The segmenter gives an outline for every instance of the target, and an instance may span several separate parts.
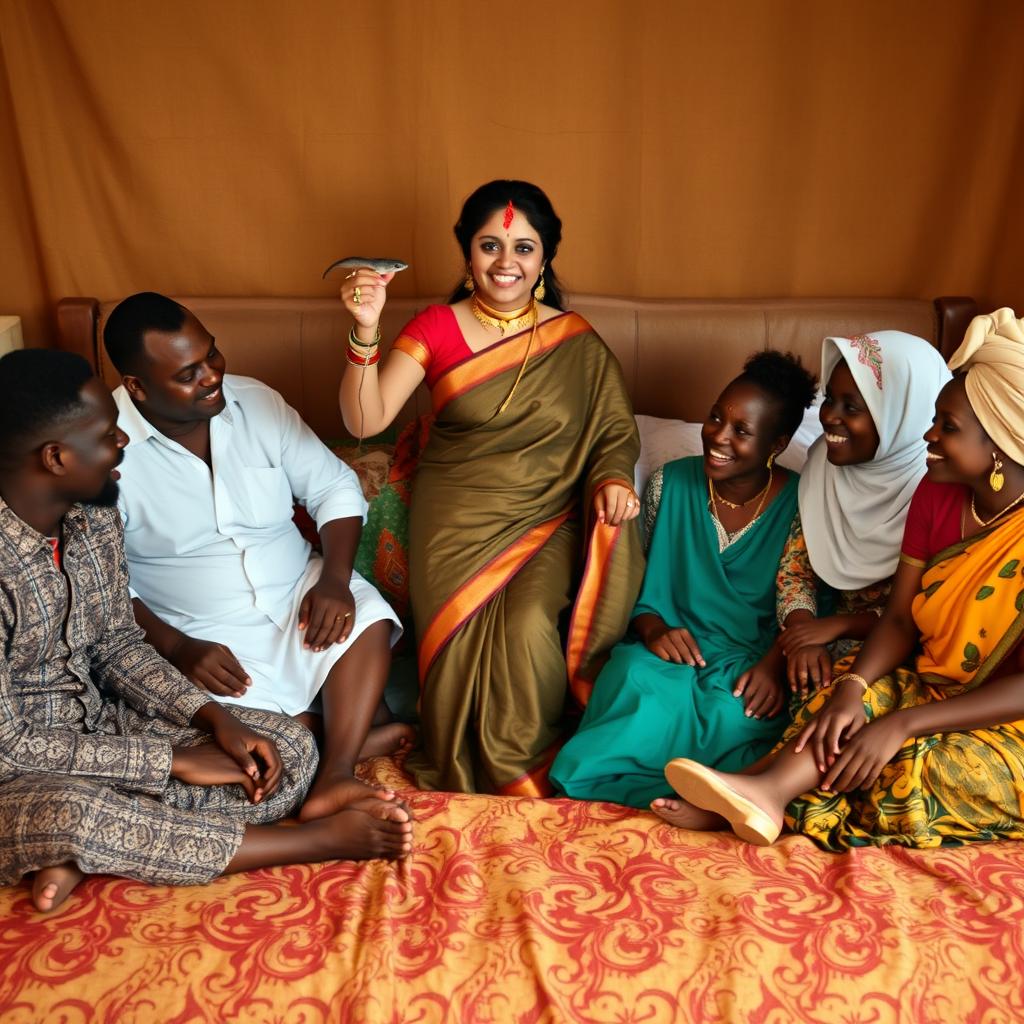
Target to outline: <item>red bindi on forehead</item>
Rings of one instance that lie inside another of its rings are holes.
[[[515,211],[511,200],[509,200],[504,212],[503,222],[503,226],[506,231],[509,229],[515,215]]]

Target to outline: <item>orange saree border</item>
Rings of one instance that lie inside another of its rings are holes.
[[[591,635],[595,617],[615,550],[622,534],[623,526],[614,527],[595,522],[588,546],[587,559],[570,622],[566,654],[567,672],[570,691],[581,706],[586,706],[593,688],[593,680],[582,679],[580,671]],[[611,479],[605,483],[618,482]]]
[[[427,628],[419,647],[419,668],[421,681],[426,679],[429,668],[451,636],[512,578],[540,549],[571,515],[569,509],[553,518],[533,527],[512,544],[493,558],[459,588],[438,611]]]
[[[393,342],[392,351],[399,351],[415,360],[425,371],[429,367],[430,361],[430,351],[423,342],[406,334],[402,334]]]
[[[522,347],[513,344],[530,332],[524,331],[489,347],[451,368],[436,381],[431,393],[434,413],[438,413],[449,402],[498,375],[521,366],[524,355]],[[576,335],[591,330],[590,324],[576,313],[568,312],[537,325],[535,347],[531,353],[531,359],[555,348]]]
[[[504,796],[541,798],[550,797],[553,793],[553,788],[549,780],[549,770],[556,756],[570,737],[564,736],[544,752],[538,764],[522,775],[508,783],[498,787],[498,795]]]

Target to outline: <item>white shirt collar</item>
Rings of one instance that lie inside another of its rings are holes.
[[[145,418],[135,404],[124,386],[120,385],[112,394],[119,411],[118,426],[129,436],[129,445],[143,443],[151,438],[161,441],[171,441]],[[223,418],[228,425],[233,424],[232,406],[239,401],[227,374],[224,374],[221,385],[225,400],[225,407],[214,419]]]

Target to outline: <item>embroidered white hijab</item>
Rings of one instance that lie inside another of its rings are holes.
[[[899,331],[882,331],[851,338],[828,337],[823,342],[821,379],[824,387],[841,359],[845,361],[871,415],[880,440],[873,460],[853,466],[833,466],[828,460],[824,437],[812,444],[799,484],[799,509],[811,567],[820,578],[837,590],[858,590],[889,578],[896,571],[909,502],[926,469],[924,434],[932,422],[936,397],[951,375],[937,350],[924,339]]]

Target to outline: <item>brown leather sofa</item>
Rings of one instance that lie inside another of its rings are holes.
[[[935,300],[846,298],[738,300],[639,300],[580,295],[573,297],[570,305],[593,324],[620,360],[636,413],[695,421],[703,420],[709,403],[751,352],[768,347],[797,352],[817,371],[822,338],[828,335],[850,335],[884,329],[898,329],[927,338],[947,356],[955,349],[977,307],[970,298],[940,298]],[[345,340],[351,321],[339,300],[327,298],[184,297],[177,298],[201,319],[225,353],[230,371],[256,377],[277,388],[323,438],[340,437],[344,432],[337,404],[337,386],[344,368]],[[84,354],[112,387],[118,378],[102,347],[102,323],[115,303],[91,298],[64,298],[57,307],[60,347]],[[386,304],[381,328],[387,344],[415,312],[433,300],[397,298]],[[422,387],[401,413],[400,424],[430,409],[429,397]]]

